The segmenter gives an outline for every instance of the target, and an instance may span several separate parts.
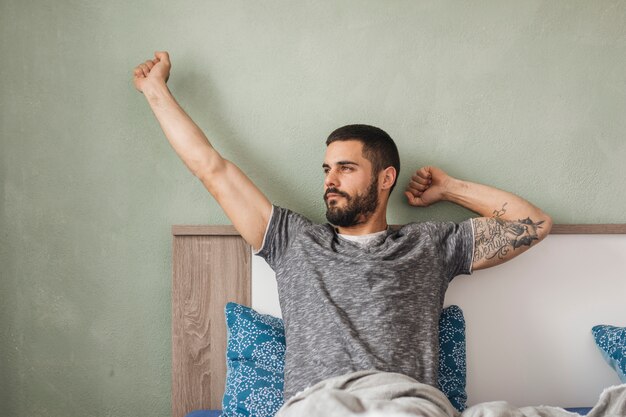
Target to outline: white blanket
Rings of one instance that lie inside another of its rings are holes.
[[[460,413],[453,407],[442,392],[428,385],[420,383],[406,375],[369,370],[356,372],[323,381],[290,398],[277,413],[276,417],[501,417],[575,417],[580,416],[557,407],[542,406],[518,408],[505,402],[489,402],[475,405]],[[626,384],[606,389],[587,417],[626,417]]]

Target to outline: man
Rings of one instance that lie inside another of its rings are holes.
[[[221,157],[202,132],[177,103],[166,86],[171,66],[167,52],[156,52],[154,59],[145,61],[134,69],[134,86],[144,94],[171,145],[194,175],[198,177],[224,210],[235,227],[256,253],[265,259],[276,273],[286,333],[285,399],[327,378],[370,369],[403,374],[437,388],[438,321],[448,283],[454,276],[497,265],[515,257],[540,241],[549,233],[552,221],[548,215],[520,197],[494,188],[457,179],[432,166],[422,167],[413,174],[405,194],[410,205],[418,207],[428,206],[439,201],[452,201],[481,215],[457,224],[450,222],[412,223],[399,228],[389,228],[386,219],[387,203],[400,169],[398,152],[392,139],[381,129],[365,125],[348,125],[333,131],[329,137],[323,166],[327,224],[319,225],[292,211],[273,205],[237,166]]]

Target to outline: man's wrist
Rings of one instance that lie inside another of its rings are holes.
[[[467,188],[467,184],[463,181],[450,176],[443,191],[442,199],[443,201],[457,202],[459,197],[464,189]]]
[[[171,93],[168,88],[165,82],[154,81],[156,82],[147,83],[144,87],[142,91],[144,95],[148,101],[158,101],[162,99],[171,95]]]

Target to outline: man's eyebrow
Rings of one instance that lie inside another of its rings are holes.
[[[358,166],[359,164],[355,162],[351,161],[339,161],[335,164],[338,165],[344,166],[347,165],[354,165]],[[330,164],[324,163],[322,165],[323,168],[328,168],[331,166],[329,165]]]

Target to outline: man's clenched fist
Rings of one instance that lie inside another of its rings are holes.
[[[409,204],[418,207],[425,207],[442,200],[453,178],[449,176],[442,170],[433,166],[426,166],[417,170],[411,179],[405,192]]]
[[[138,91],[143,92],[145,86],[149,83],[167,83],[169,77],[171,66],[169,55],[166,51],[156,51],[154,59],[145,61],[134,68],[134,80],[133,80],[135,87]]]

